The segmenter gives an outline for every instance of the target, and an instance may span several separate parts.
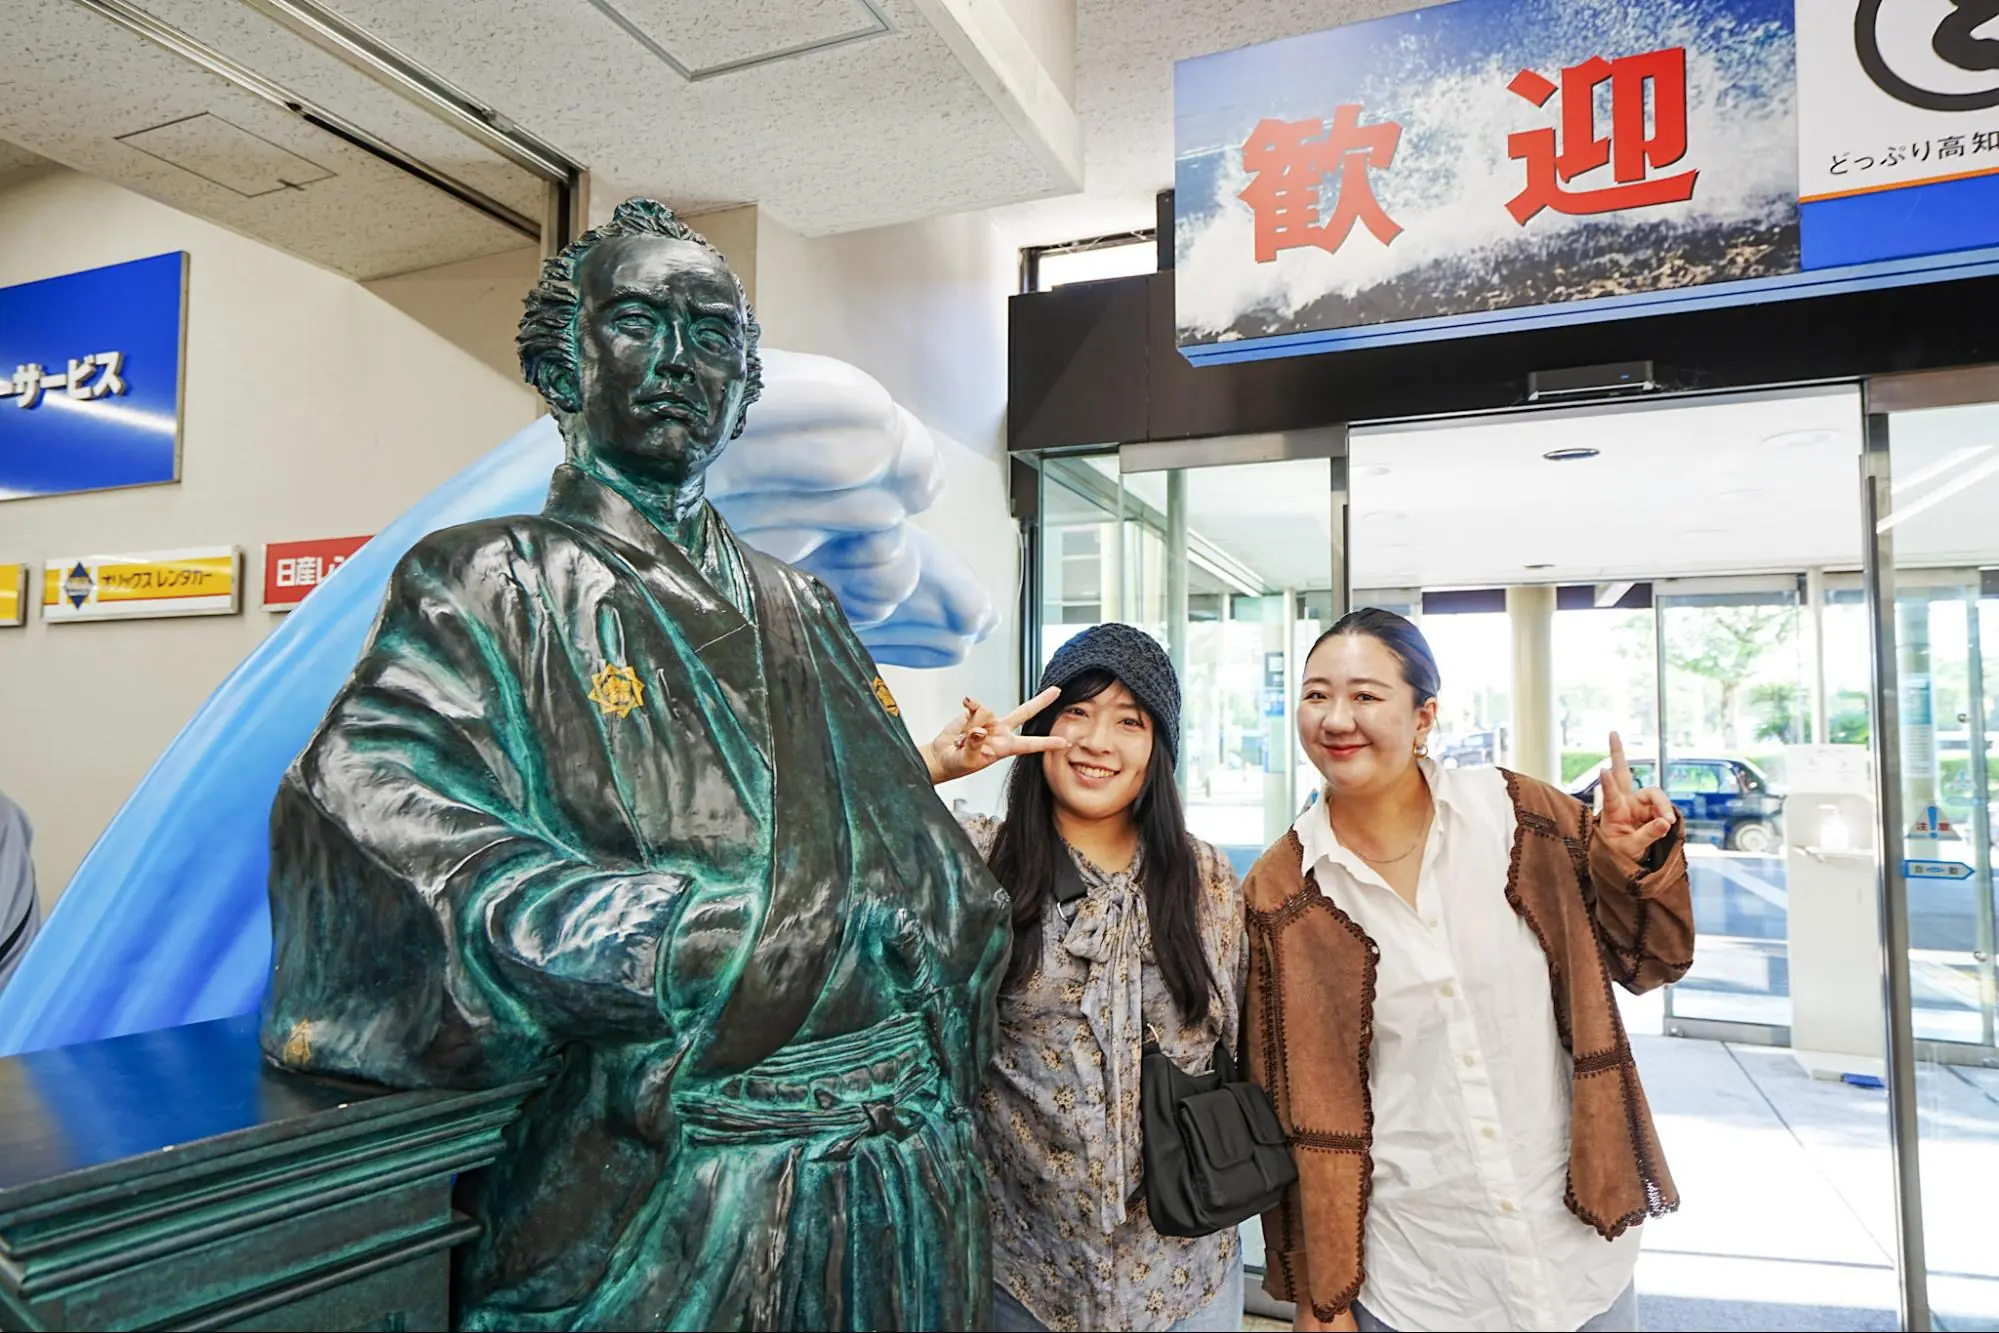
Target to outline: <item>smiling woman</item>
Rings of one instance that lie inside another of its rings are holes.
[[[1492,767],[1444,769],[1426,755],[1442,682],[1423,632],[1396,613],[1371,608],[1343,617],[1308,654],[1297,715],[1300,739],[1326,790],[1247,877],[1249,1065],[1301,1149],[1298,1186],[1264,1220],[1270,1294],[1298,1303],[1298,1329],[1636,1329],[1637,1226],[1678,1206],[1609,982],[1640,992],[1680,978],[1692,962],[1692,913],[1679,819],[1662,791],[1636,790],[1616,734],[1600,819],[1553,787]]]
[[[944,782],[1014,756],[1005,821],[973,819],[967,829],[1012,898],[1014,948],[999,1003],[1000,1041],[980,1107],[980,1144],[994,1194],[998,1328],[1205,1329],[1240,1326],[1242,1257],[1234,1227],[1191,1240],[1159,1234],[1145,1210],[1139,1108],[1141,1050],[1149,1034],[1182,1070],[1206,1069],[1219,1039],[1234,1047],[1241,990],[1241,898],[1227,859],[1187,833],[1175,776],[1182,693],[1164,649],[1140,629],[1111,622],[1070,639],[1050,660],[1040,694],[1004,719],[968,700],[965,715],[926,748],[933,780]]]

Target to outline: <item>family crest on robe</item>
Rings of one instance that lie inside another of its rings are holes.
[[[703,335],[728,269],[661,206],[633,202],[573,248],[582,386],[634,386],[610,407],[550,394],[571,446],[542,513],[432,533],[402,561],[362,661],[282,785],[272,816],[275,967],[263,1022],[266,1052],[286,1067],[407,1087],[477,1087],[543,1079],[494,1167],[461,1180],[461,1205],[485,1225],[459,1261],[457,1317],[462,1328],[959,1328],[984,1323],[991,1304],[985,1193],[973,1153],[971,1109],[992,1043],[992,1000],[1006,952],[1006,898],[941,802],[873,664],[823,584],[737,542],[707,502],[665,508],[631,478],[653,459],[708,461],[727,441],[728,339]],[[755,321],[741,302],[734,366]]]

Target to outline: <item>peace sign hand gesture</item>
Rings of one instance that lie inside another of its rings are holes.
[[[1610,733],[1611,768],[1601,780],[1602,810],[1598,825],[1598,835],[1616,851],[1633,861],[1640,861],[1655,842],[1673,829],[1676,821],[1675,809],[1669,797],[1659,788],[1637,789],[1618,732]]]
[[[1069,741],[1058,737],[1021,735],[1018,729],[1058,699],[1060,690],[1050,687],[1003,717],[998,717],[989,708],[970,698],[964,700],[965,713],[945,728],[937,738],[922,747],[934,786],[976,773],[1003,759],[1019,755],[1068,749]]]

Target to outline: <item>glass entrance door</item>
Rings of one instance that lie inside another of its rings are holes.
[[[1153,467],[1145,449],[1042,461],[1040,626],[1036,670],[1070,637],[1092,624],[1118,619],[1147,630],[1169,648],[1184,694],[1180,776],[1190,832],[1224,851],[1241,875],[1317,793],[1315,776],[1297,743],[1292,708],[1298,671],[1314,639],[1337,616],[1334,584],[1334,461],[1322,456],[1192,467]],[[1229,441],[1217,441],[1216,455],[1227,457]]]
[[[1668,1027],[1709,1036],[1757,1036],[1773,1045],[1789,1045],[1792,1013],[1789,967],[1789,879],[1785,846],[1787,750],[1812,738],[1806,625],[1797,577],[1768,579],[1668,580],[1654,584],[1660,719],[1658,754],[1633,756],[1635,779],[1664,787],[1685,824],[1699,945],[1695,967],[1666,997]],[[1749,1032],[1702,1031],[1705,1023],[1746,1026]]]
[[[1995,690],[1988,661],[1999,640],[1999,403],[1999,371],[1973,371],[1871,383],[1866,489],[1873,560],[1870,576],[1879,716],[1873,751],[1881,772],[1882,930],[1886,946],[1890,1092],[1895,1131],[1906,1328],[1999,1328],[1999,1245],[1993,1244],[1992,1205],[1999,1188],[1999,1050],[1995,1050],[1993,830]]]

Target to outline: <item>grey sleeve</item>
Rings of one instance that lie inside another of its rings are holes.
[[[32,830],[24,812],[8,798],[0,795],[0,986],[4,986],[13,974],[39,930],[42,918],[32,859]]]

